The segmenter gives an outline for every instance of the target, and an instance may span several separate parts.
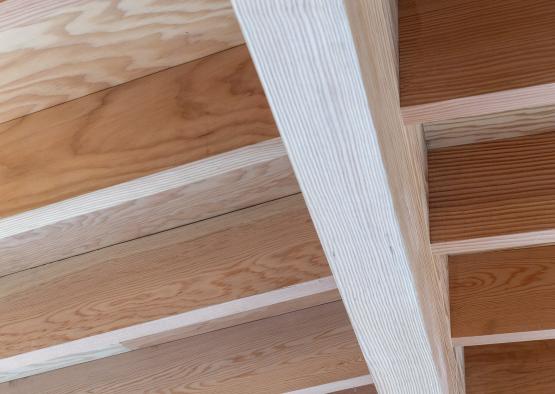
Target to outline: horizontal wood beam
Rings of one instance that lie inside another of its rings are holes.
[[[555,133],[550,132],[519,137],[437,149],[428,151],[429,212],[432,247],[436,253],[455,254],[555,243],[555,185],[553,181],[555,174]]]
[[[325,384],[302,389],[288,392],[284,394],[323,394],[340,393],[344,394],[351,393],[358,393],[362,394],[367,393],[377,393],[374,388],[372,379],[370,375],[365,375],[357,377]],[[350,391],[354,389],[358,389],[355,391]]]
[[[555,6],[550,0],[515,1],[496,0],[485,2],[478,0],[400,0],[399,5],[399,27],[400,89],[402,112],[406,123],[417,123],[450,119],[555,104],[555,72],[551,66],[555,60],[555,34],[552,28],[552,21],[555,17]]]
[[[107,392],[114,394],[125,394],[136,391],[147,392],[176,392],[199,391],[203,393],[214,393],[243,394],[248,392],[281,393],[366,375],[368,371],[348,318],[340,301],[327,304],[200,335],[49,372],[27,378],[0,384],[0,392],[7,394],[31,393],[52,394],[66,394],[84,391]]]
[[[24,4],[17,1],[0,1],[0,67],[2,74],[0,85],[0,123],[74,99],[174,66],[201,58],[244,43],[229,2],[225,0],[200,0],[193,3],[174,0],[159,2],[150,0],[138,2],[121,0],[107,1],[59,0],[51,1],[29,0]],[[47,131],[41,128],[40,133]]]
[[[99,190],[0,220],[0,276],[6,275],[138,238],[297,193],[299,188],[281,140],[277,138],[217,155],[104,189]]]
[[[0,218],[43,206],[218,154],[277,137],[278,133],[264,94],[246,48],[241,46],[95,93],[0,125]]]

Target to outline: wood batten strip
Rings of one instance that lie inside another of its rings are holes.
[[[0,382],[9,381],[118,354],[210,332],[245,323],[340,300],[338,290],[332,277],[326,277],[251,296],[201,308],[164,318],[49,347],[5,358],[0,360]]]
[[[418,129],[407,129],[403,126],[399,106],[396,52],[396,1],[316,1],[233,0],[233,4],[316,227],[378,390],[382,393],[462,393],[462,383],[450,338],[443,270],[431,254],[425,217],[424,140]]]
[[[373,381],[370,375],[365,375],[353,378],[325,384],[288,392],[283,394],[326,394],[335,393],[339,391],[362,387],[372,385]]]
[[[247,50],[244,45],[104,90],[0,125],[0,219],[19,213],[205,158],[277,137],[278,133],[271,112]]]
[[[0,68],[2,72],[0,87],[0,122],[4,122],[174,66],[201,58],[244,43],[228,0],[166,1],[83,0],[27,1],[23,4],[15,0],[0,1]]]
[[[547,132],[555,131],[555,106],[536,108],[524,109],[451,120],[443,122],[428,123],[423,125],[427,145],[429,150],[447,147],[522,136]]]
[[[555,104],[555,74],[552,65],[555,60],[554,32],[552,26],[555,10],[554,4],[548,0],[534,0],[525,2],[518,0],[492,0],[485,3],[480,0],[400,0],[399,5],[399,28],[400,90],[402,111],[405,122],[410,124],[451,119]]]
[[[0,220],[0,275],[6,275],[115,244],[187,224],[271,200],[298,193],[299,189],[284,148],[280,139],[274,139],[203,159],[155,174],[120,184]]]
[[[65,394],[88,391],[100,393],[123,394],[134,392],[179,392],[200,391],[208,394],[225,393],[229,394],[260,393],[280,393],[366,375],[368,370],[341,301],[327,304],[179,340],[41,374],[7,383],[0,384],[0,392],[7,394],[31,393],[52,394]]]

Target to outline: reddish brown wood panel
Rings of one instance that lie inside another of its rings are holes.
[[[374,385],[366,385],[368,386],[356,387],[358,388],[347,389],[339,391],[334,392],[333,394],[378,394],[378,393]]]

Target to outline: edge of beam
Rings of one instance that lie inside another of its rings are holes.
[[[337,391],[350,389],[352,388],[356,388],[373,384],[372,376],[368,375],[357,377],[334,382],[297,390],[284,393],[285,394],[326,394],[333,393]]]

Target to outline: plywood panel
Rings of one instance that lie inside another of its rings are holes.
[[[132,352],[7,383],[0,385],[0,391],[7,394],[38,392],[45,394],[67,394],[83,391],[112,394],[138,392],[184,392],[241,394],[248,393],[279,393],[364,375],[368,372],[348,319],[341,302],[329,304],[254,322],[215,332]]]
[[[277,131],[260,84],[246,48],[242,46],[164,71],[39,112],[0,125],[0,217],[7,216],[186,163],[268,139],[277,137]]]
[[[14,274],[0,279],[0,356],[6,357],[168,316],[331,275],[301,195],[290,197],[139,239]]]
[[[169,67],[194,60],[242,44],[243,40],[229,2],[225,0],[200,0],[190,1],[168,0],[162,2],[154,0],[129,1],[123,0],[96,0],[92,1],[76,0],[7,0],[0,3],[0,123],[138,78]]]

